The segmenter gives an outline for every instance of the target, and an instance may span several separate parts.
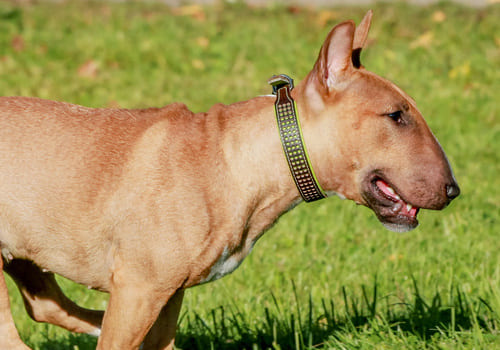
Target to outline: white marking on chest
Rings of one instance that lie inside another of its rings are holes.
[[[346,198],[343,194],[337,192],[331,191],[326,191],[326,193],[327,197],[331,197],[336,195],[338,197],[343,200],[347,199]]]
[[[92,331],[87,333],[87,334],[95,337],[99,337],[101,334],[101,330],[100,328],[96,328]]]
[[[247,249],[246,247],[241,251],[235,254],[231,254],[226,246],[222,254],[219,258],[211,268],[209,274],[199,283],[206,283],[214,281],[226,275],[231,273],[241,264],[244,259],[250,252],[252,250],[253,244],[252,244]]]
[[[12,261],[14,258],[10,251],[6,247],[2,247],[1,250],[1,254],[5,260],[10,261]]]

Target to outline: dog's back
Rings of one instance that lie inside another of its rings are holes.
[[[170,133],[179,120],[189,118],[193,115],[183,104],[175,104],[164,107],[140,110],[110,109],[94,109],[71,104],[34,98],[16,97],[2,97],[0,102],[0,240],[4,254],[10,254],[18,258],[47,262],[47,268],[58,271],[70,278],[74,275],[85,276],[79,270],[91,266],[93,261],[103,261],[107,259],[103,245],[109,244],[112,228],[131,210],[140,210],[138,203],[144,194],[134,190],[141,187],[141,183],[155,181],[154,171],[160,171],[158,164],[159,149],[168,150],[168,143],[174,148],[178,147],[179,138]],[[99,281],[106,280],[107,276],[99,276],[99,271],[94,271],[94,276],[79,282],[105,289]],[[63,244],[67,249],[58,249]],[[68,250],[68,244],[74,248]]]

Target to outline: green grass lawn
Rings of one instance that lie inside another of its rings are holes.
[[[186,293],[176,346],[186,349],[500,349],[500,192],[500,122],[499,118],[500,64],[500,5],[480,9],[470,9],[448,4],[425,7],[386,4],[373,6],[374,20],[367,48],[361,58],[367,68],[394,81],[412,95],[449,156],[462,190],[462,196],[443,212],[420,212],[420,228],[405,235],[386,231],[368,209],[335,198],[311,204],[303,204],[282,218],[258,243],[255,249],[236,272],[213,284],[193,288]],[[109,106],[135,107],[160,106],[175,101],[183,101],[194,111],[204,111],[217,102],[230,103],[270,92],[265,80],[275,73],[286,73],[299,80],[307,74],[330,27],[345,19],[360,20],[368,8],[337,8],[326,10],[275,7],[250,9],[241,5],[217,5],[209,8],[187,7],[175,10],[152,4],[55,3],[18,6],[0,1],[0,95],[30,95],[98,107]],[[72,334],[53,326],[35,323],[26,316],[20,296],[9,279],[14,317],[22,338],[35,350],[94,349],[97,340],[89,336]],[[61,279],[64,289],[77,303],[95,308],[105,308],[107,296]]]

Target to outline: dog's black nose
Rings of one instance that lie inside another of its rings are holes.
[[[460,189],[458,185],[455,183],[447,185],[446,186],[446,194],[449,200],[453,200],[454,198],[458,197],[460,193]]]

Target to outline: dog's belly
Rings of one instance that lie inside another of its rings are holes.
[[[105,241],[98,244],[92,242],[92,235],[87,235],[88,240],[80,241],[70,234],[45,233],[37,232],[28,235],[24,231],[8,230],[0,230],[0,245],[2,257],[7,263],[14,259],[21,259],[31,261],[45,272],[54,272],[77,283],[82,284],[94,289],[105,291],[109,289],[111,259],[108,246]],[[4,222],[0,222],[0,226],[6,226]]]

